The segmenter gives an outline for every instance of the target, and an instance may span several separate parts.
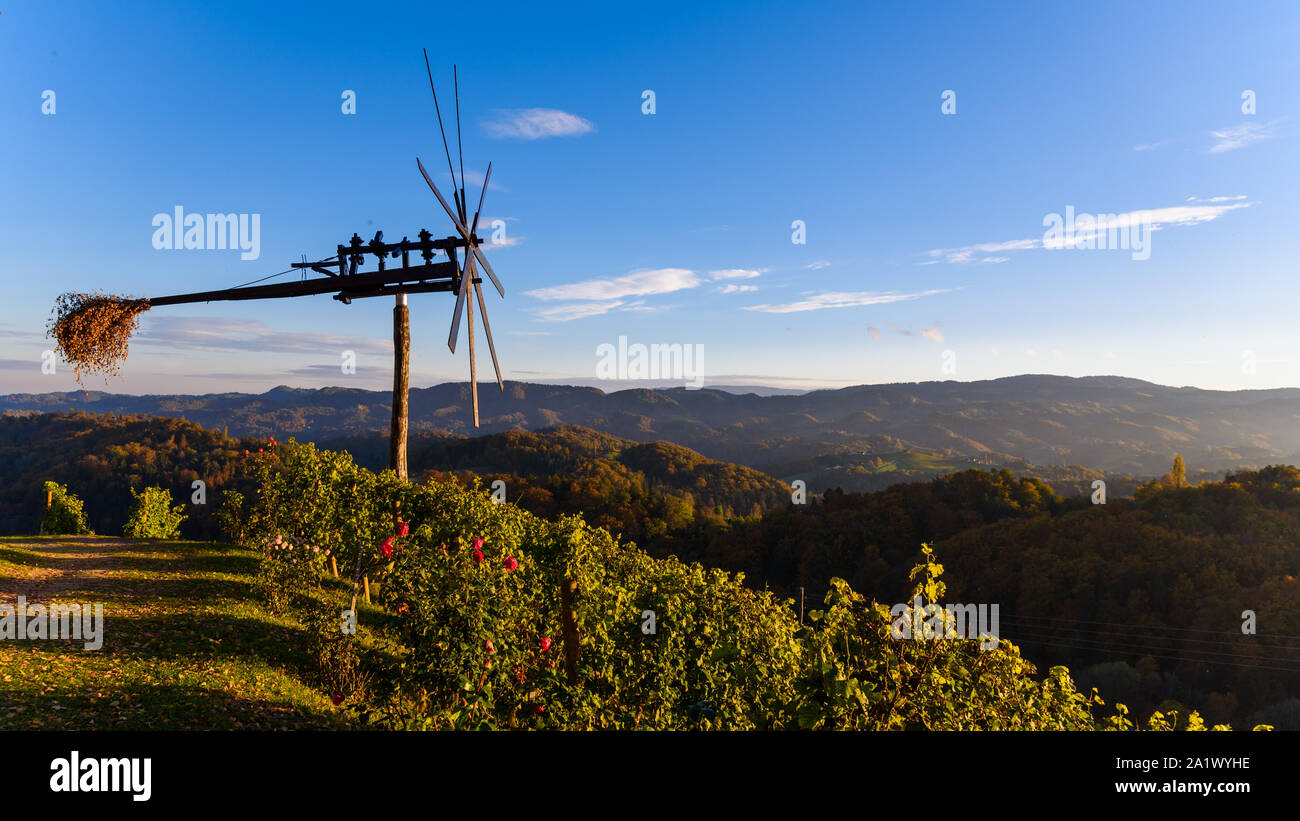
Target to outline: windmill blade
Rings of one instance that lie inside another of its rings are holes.
[[[417,156],[417,165],[423,177],[442,205],[459,233],[466,242],[469,249],[487,273],[501,296],[505,297],[505,290],[489,264],[477,246],[473,244],[469,231],[458,218],[436,187]]]
[[[462,236],[468,244],[471,242],[470,236],[467,230],[454,211],[447,203],[431,179],[417,156],[417,165],[423,177],[452,221],[454,226]]]
[[[426,49],[424,49],[424,56],[429,82],[435,105],[436,112],[449,169],[454,184],[455,176],[451,162],[448,145],[437,99]]]
[[[469,347],[470,375],[470,383],[472,398],[474,425],[479,428],[479,405],[478,401],[475,346],[473,318],[473,304],[471,300],[466,304],[467,332]],[[466,281],[472,282],[472,273]]]
[[[486,272],[502,298],[505,298],[505,289],[496,276],[490,265],[477,246],[473,245],[470,249],[475,257],[483,267],[484,271]]]
[[[473,287],[476,295],[484,328],[484,332],[487,339],[495,372],[499,387],[503,393],[504,387],[498,361],[488,319],[481,287],[477,282],[472,282]]]
[[[490,179],[492,168],[491,162],[489,162],[486,173],[477,209],[471,227],[471,236],[476,231],[485,195]]]
[[[473,235],[477,228],[478,222],[486,192],[490,179],[492,164],[489,162],[480,196],[478,207],[475,214],[470,234]],[[482,263],[485,269],[500,294],[504,299],[505,294],[504,289],[484,257],[477,250],[475,245],[475,255]]]
[[[462,272],[461,288],[459,290],[448,341],[449,350],[454,354],[459,331],[460,320],[466,299],[468,282],[473,276],[473,257],[467,259],[467,266]]]
[[[453,64],[453,71],[455,106],[457,130],[458,154],[461,174],[460,193],[460,200],[462,209],[461,218],[462,222],[468,221],[467,203],[465,197],[465,178],[463,158],[463,149],[461,139],[461,131],[459,105],[458,68]]]

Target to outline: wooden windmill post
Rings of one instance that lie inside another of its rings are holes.
[[[200,302],[276,299],[332,293],[334,299],[346,305],[357,299],[393,295],[394,372],[389,466],[402,481],[408,479],[407,440],[409,425],[409,382],[410,330],[407,294],[456,291],[457,299],[447,346],[455,354],[462,307],[466,316],[470,358],[470,381],[474,427],[479,427],[476,362],[471,289],[478,304],[499,388],[504,389],[477,270],[481,266],[503,299],[506,291],[480,249],[481,241],[476,232],[493,166],[488,164],[476,212],[470,221],[467,207],[463,155],[460,164],[460,179],[457,183],[426,52],[425,62],[452,182],[455,210],[449,205],[417,157],[418,170],[452,222],[457,234],[436,240],[430,232],[421,228],[417,239],[385,244],[382,230],[367,244],[356,232],[347,244],[337,244],[335,256],[315,262],[293,262],[290,268],[323,275],[298,281],[166,296],[146,300],[150,308]],[[461,152],[460,138],[458,76],[454,74],[458,148]],[[376,269],[364,272],[360,270],[371,255],[375,258]],[[364,578],[364,596],[370,600],[369,579]],[[359,585],[354,577],[353,610]],[[445,254],[446,261],[434,262],[436,253]],[[412,264],[411,253],[419,254],[422,261]],[[388,267],[388,260],[400,260],[399,266]],[[463,249],[463,266],[457,255]],[[358,574],[362,552],[358,549]]]
[[[394,295],[394,369],[389,466],[403,480],[408,478],[407,447],[409,404],[410,325],[407,294],[454,291],[458,295],[447,346],[455,354],[462,308],[466,317],[470,354],[470,382],[474,427],[479,425],[473,310],[469,295],[473,290],[489,346],[499,389],[504,389],[481,288],[480,265],[503,299],[506,291],[480,249],[482,242],[476,231],[492,169],[489,162],[476,211],[471,221],[467,211],[463,154],[460,165],[460,180],[457,184],[426,53],[426,67],[453,186],[454,209],[450,206],[417,157],[417,168],[452,222],[457,234],[439,240],[422,228],[417,239],[385,244],[381,230],[367,243],[356,233],[347,244],[336,245],[336,256],[315,262],[294,262],[290,267],[324,275],[300,281],[158,297],[146,300],[150,308],[178,304],[230,300],[276,299],[330,293],[345,305],[357,299]],[[375,257],[376,271],[360,271],[369,256]],[[458,147],[460,151],[458,85],[456,76],[456,107]],[[411,253],[419,253],[423,263],[412,264]],[[436,253],[444,254],[447,261],[433,262]],[[389,259],[400,259],[400,266],[388,267]],[[457,256],[464,249],[463,265]]]

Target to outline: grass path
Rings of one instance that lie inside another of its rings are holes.
[[[88,652],[78,640],[0,640],[0,729],[335,729],[353,726],[321,687],[311,683],[297,623],[266,611],[255,584],[256,555],[229,545],[178,541],[131,540],[105,537],[0,537],[0,603],[14,604],[20,594],[31,604],[56,602],[102,603],[104,611],[103,648]]]

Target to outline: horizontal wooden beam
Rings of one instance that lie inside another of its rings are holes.
[[[345,289],[334,295],[334,299],[346,304],[353,299],[357,299],[392,295],[403,293],[450,292],[456,289],[455,280],[445,280],[439,282],[410,285],[398,285],[387,287],[364,290],[357,290]]]
[[[460,274],[454,262],[447,261],[424,265],[401,267],[350,276],[321,277],[300,281],[167,296],[148,299],[150,307],[202,302],[286,298],[340,292],[356,291],[359,295],[379,295],[366,293],[389,286],[397,286],[381,292],[391,293],[420,290],[448,290]],[[427,285],[449,286],[444,288],[424,288]],[[428,280],[444,280],[439,283],[429,283]]]

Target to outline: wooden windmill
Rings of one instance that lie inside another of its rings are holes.
[[[347,244],[338,244],[336,256],[319,261],[292,263],[292,269],[310,270],[324,276],[305,278],[301,281],[159,297],[147,300],[150,307],[211,301],[267,299],[334,293],[334,299],[346,305],[357,299],[394,295],[394,379],[390,441],[390,466],[403,479],[407,478],[406,446],[408,423],[409,361],[410,338],[407,293],[454,292],[458,295],[447,344],[454,355],[463,311],[466,318],[470,365],[470,384],[475,428],[479,424],[473,305],[477,300],[499,388],[505,390],[487,317],[479,273],[479,265],[504,299],[505,290],[480,248],[482,242],[476,231],[491,173],[489,162],[476,212],[469,220],[460,139],[458,77],[454,74],[460,181],[458,186],[426,53],[425,62],[453,185],[454,209],[449,205],[419,159],[415,160],[419,171],[452,222],[456,235],[438,239],[422,228],[413,242],[405,237],[397,243],[384,243],[381,230],[368,243],[355,233]],[[376,258],[376,270],[362,271],[368,255]],[[433,261],[438,252],[446,256],[446,261]],[[387,261],[399,259],[401,264],[389,266]],[[411,254],[421,255],[413,265]],[[457,256],[463,248],[464,264]]]

